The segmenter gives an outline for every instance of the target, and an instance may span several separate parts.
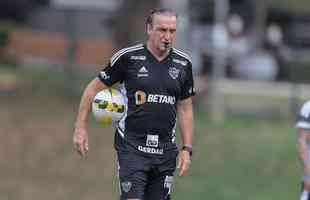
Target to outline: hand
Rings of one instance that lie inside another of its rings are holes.
[[[180,153],[179,157],[178,164],[177,168],[180,169],[179,176],[185,176],[183,175],[187,174],[189,167],[191,163],[191,157],[189,152],[184,150],[183,149]]]
[[[74,146],[77,152],[82,156],[86,155],[86,152],[87,154],[89,148],[88,147],[88,134],[85,128],[75,128],[73,139]]]
[[[304,180],[304,190],[308,191],[309,193],[310,191],[310,180]]]

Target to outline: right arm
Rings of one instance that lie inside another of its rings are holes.
[[[298,128],[297,133],[297,141],[299,156],[303,169],[304,175],[303,179],[304,181],[304,186],[305,190],[310,191],[310,162],[308,148],[308,144],[310,141],[310,130],[308,129]]]
[[[80,104],[75,125],[73,140],[75,146],[77,151],[81,156],[85,155],[88,150],[88,134],[86,124],[88,115],[91,110],[92,101],[98,92],[111,86],[117,82],[123,81],[125,76],[127,63],[126,61],[126,57],[123,57],[121,53],[123,51],[119,51],[119,52],[112,56],[111,60],[105,68],[99,73],[97,78],[93,79],[87,86],[83,93]]]
[[[86,124],[88,115],[91,109],[92,100],[98,92],[104,89],[108,88],[99,78],[95,78],[88,84],[83,93],[80,103],[76,120],[75,125],[75,127],[73,139],[74,145],[77,151],[81,156],[85,155],[88,150],[88,137],[87,126]]]

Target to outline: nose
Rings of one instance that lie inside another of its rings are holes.
[[[164,37],[166,40],[170,40],[172,35],[168,30],[166,33],[165,31]]]

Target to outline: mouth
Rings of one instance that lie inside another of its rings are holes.
[[[163,44],[165,48],[169,48],[170,46],[170,42],[163,42]]]

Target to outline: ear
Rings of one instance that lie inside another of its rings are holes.
[[[147,34],[150,35],[152,30],[152,26],[149,24],[148,23],[146,27],[147,29]]]

